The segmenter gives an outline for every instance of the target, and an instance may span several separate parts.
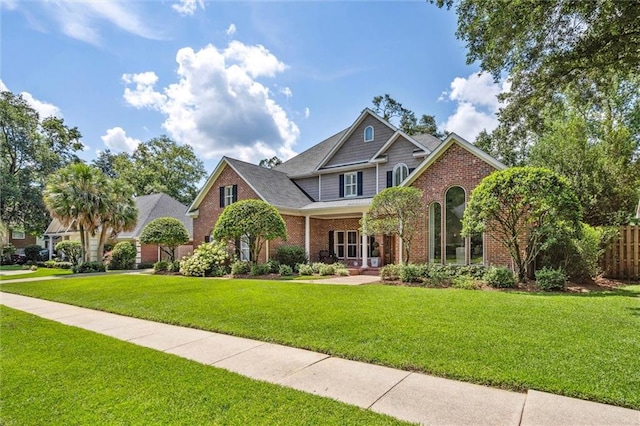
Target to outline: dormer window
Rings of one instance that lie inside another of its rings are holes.
[[[367,126],[364,131],[364,142],[369,142],[374,140],[374,130],[373,126]]]
[[[409,170],[406,164],[402,163],[395,165],[393,172],[393,186],[397,186],[401,184],[407,177],[409,174]]]

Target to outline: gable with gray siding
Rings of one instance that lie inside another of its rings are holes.
[[[323,169],[341,165],[350,164],[369,160],[390,138],[394,133],[394,129],[390,127],[371,115],[368,115],[357,127],[323,167]],[[370,142],[364,142],[364,129],[371,125],[374,129],[374,140]]]
[[[379,164],[378,182],[380,191],[387,187],[387,172],[392,171],[396,165],[403,163],[410,169],[416,168],[425,157],[413,158],[413,152],[418,148],[411,142],[401,136],[385,151],[387,162]]]

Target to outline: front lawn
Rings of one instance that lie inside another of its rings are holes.
[[[331,286],[284,281],[211,279],[159,276],[112,275],[97,279],[85,277],[37,283],[2,284],[2,290],[153,320],[194,327],[324,352],[332,355],[516,390],[534,389],[640,409],[640,285],[611,292],[584,295],[564,294],[536,294],[381,286]]]
[[[0,392],[2,403],[0,423],[4,425],[97,424],[291,424],[401,424],[394,419],[328,399],[242,377],[236,374],[76,328],[63,325],[0,306],[0,330],[2,334]]]
[[[72,274],[72,269],[47,268],[43,267],[39,267],[37,270],[32,272],[25,270],[23,274],[0,275],[0,280],[10,280],[26,278],[35,278],[48,276],[67,275]],[[20,267],[12,270],[19,270],[23,268]]]

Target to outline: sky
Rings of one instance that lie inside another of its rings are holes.
[[[43,117],[54,115],[80,130],[85,149],[80,156],[90,162],[101,151],[132,152],[138,144],[165,133],[180,144],[190,144],[210,173],[223,155],[255,163],[275,155],[286,160],[352,124],[364,108],[372,106],[372,97],[387,93],[417,114],[434,115],[440,130],[452,131],[472,142],[482,129],[492,130],[497,125],[498,95],[507,86],[480,72],[478,64],[466,65],[466,45],[455,38],[456,11],[441,10],[423,0],[402,2],[308,1],[214,2],[199,0],[130,1],[31,1],[0,0],[0,89],[21,94]]]

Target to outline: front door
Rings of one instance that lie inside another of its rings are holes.
[[[384,235],[383,243],[384,247],[383,248],[384,252],[383,257],[385,265],[389,264],[393,264],[395,261],[395,236],[388,235]]]

